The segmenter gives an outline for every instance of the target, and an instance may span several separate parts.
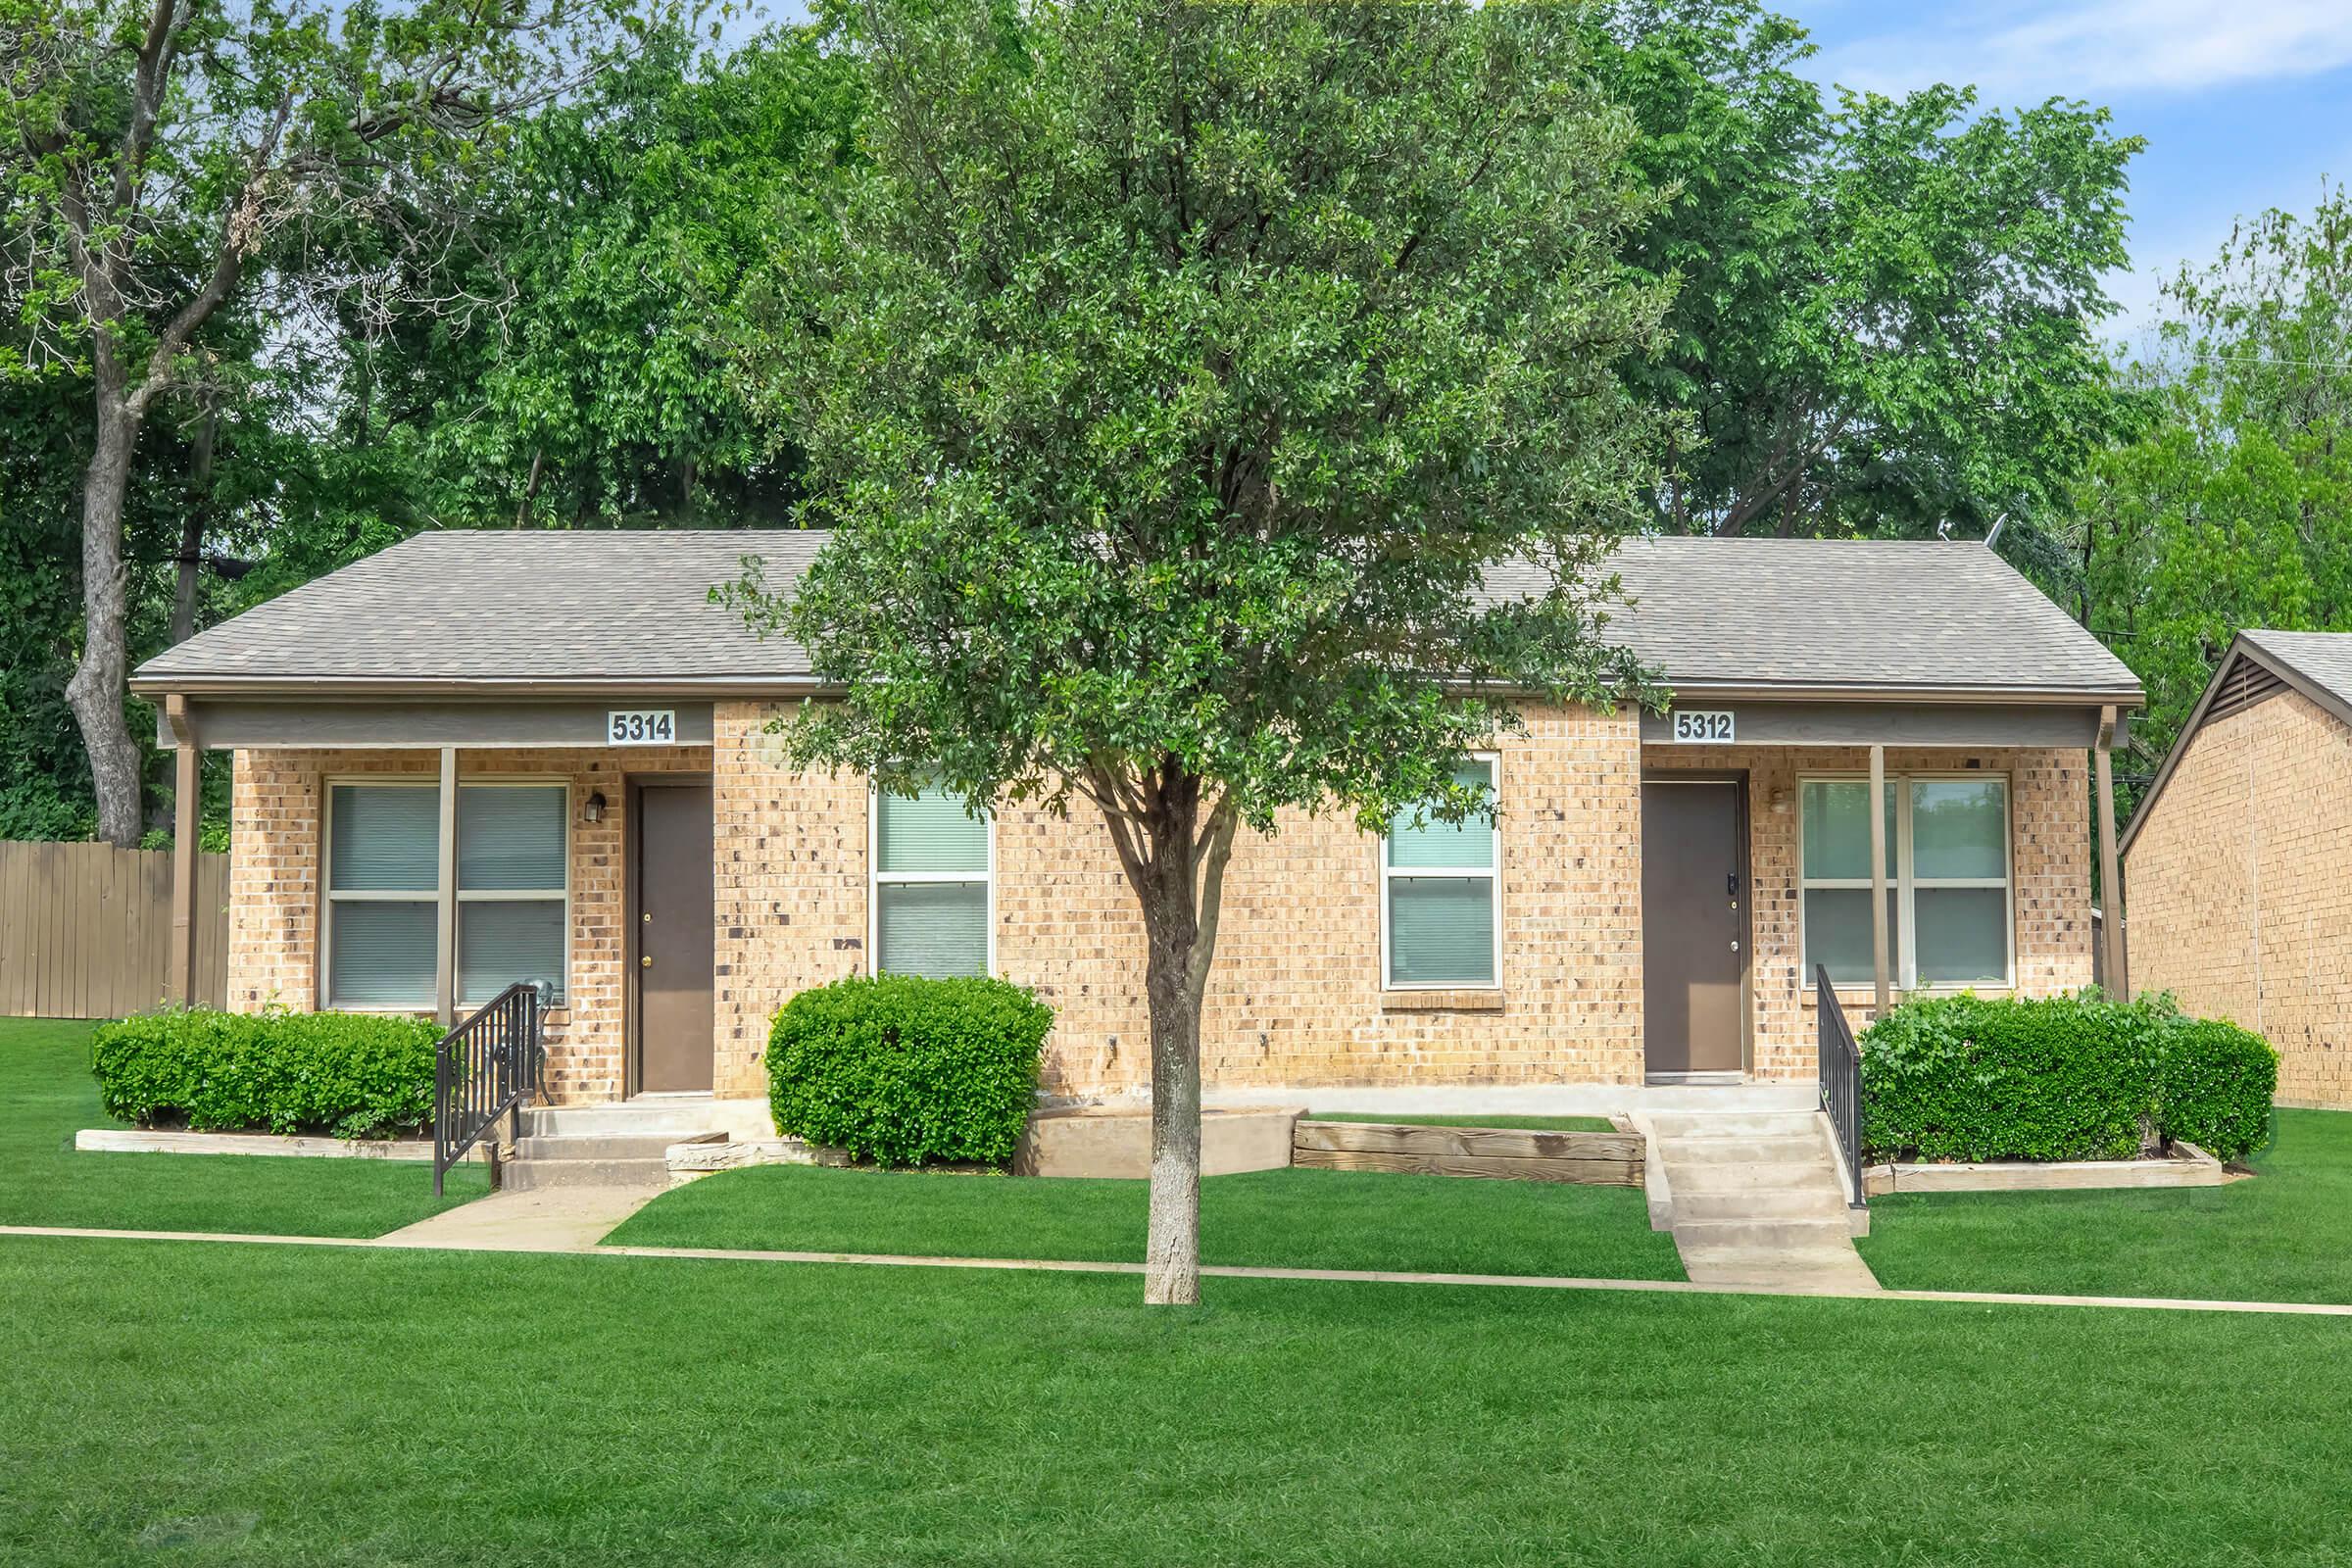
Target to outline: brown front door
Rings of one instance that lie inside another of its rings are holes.
[[[1742,848],[1743,785],[1736,778],[1649,779],[1642,785],[1645,1070],[1652,1074],[1736,1073],[1741,1071],[1746,1022],[1744,987],[1748,946],[1747,888]]]
[[[638,1092],[709,1091],[712,1088],[714,931],[712,796],[709,784],[648,784],[636,790],[637,825],[632,870],[636,892],[635,1005],[633,1011]]]

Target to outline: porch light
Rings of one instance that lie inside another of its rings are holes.
[[[605,796],[599,791],[591,794],[584,804],[582,813],[583,820],[590,825],[601,822],[606,811],[607,804]]]

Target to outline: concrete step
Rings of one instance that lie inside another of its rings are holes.
[[[1732,1247],[1692,1246],[1681,1249],[1687,1272],[1694,1283],[1728,1285],[1767,1285],[1786,1290],[1876,1292],[1880,1285],[1850,1245],[1837,1249],[1761,1250]]]
[[[1694,1192],[1679,1187],[1674,1190],[1674,1213],[1678,1229],[1689,1223],[1723,1221],[1776,1222],[1787,1219],[1824,1219],[1834,1221],[1844,1235],[1845,1202],[1833,1188],[1825,1186],[1817,1190],[1756,1190],[1734,1192]]]
[[[501,1172],[502,1186],[509,1191],[531,1191],[562,1187],[666,1188],[670,1179],[665,1159],[656,1156],[637,1158],[550,1159],[520,1159],[508,1163]]]
[[[1838,1194],[1842,1190],[1832,1167],[1816,1148],[1813,1158],[1743,1161],[1697,1161],[1682,1164],[1667,1159],[1669,1180],[1677,1195],[1688,1193],[1728,1193],[1779,1190],[1797,1190]]]
[[[1676,1195],[1676,1221],[1673,1232],[1679,1247],[1767,1251],[1815,1250],[1852,1251],[1847,1220],[1839,1215],[1802,1218],[1729,1219],[1685,1219],[1682,1195]]]
[[[1770,1138],[1811,1135],[1817,1111],[1761,1110],[1718,1113],[1700,1112],[1661,1112],[1650,1116],[1651,1129],[1660,1140]]]
[[[526,1135],[516,1143],[516,1157],[525,1160],[581,1160],[662,1158],[668,1147],[683,1140],[663,1134],[636,1135],[567,1133],[557,1135]]]
[[[541,1137],[583,1136],[657,1137],[675,1142],[712,1129],[717,1114],[712,1101],[705,1100],[636,1101],[603,1104],[531,1108],[524,1110],[524,1135]]]
[[[1817,1132],[1807,1129],[1797,1134],[1742,1137],[1658,1137],[1658,1155],[1671,1171],[1705,1164],[1734,1164],[1825,1162],[1828,1151]]]

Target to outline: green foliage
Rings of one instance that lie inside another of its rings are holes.
[[[892,1167],[945,1161],[1008,1166],[1035,1102],[1039,1058],[1054,1013],[1027,989],[990,978],[933,979],[888,975],[849,978],[799,993],[776,1014],[767,1054],[771,1104],[778,1131]]]
[[[2163,1135],[2192,1143],[2220,1159],[2242,1159],[2269,1142],[2278,1075],[2278,1054],[2263,1038],[2227,1021],[2180,1019],[2170,1029],[2158,1082]]]
[[[140,1125],[182,1124],[197,1130],[263,1130],[282,1134],[325,1132],[343,1138],[396,1135],[430,1126],[434,1088],[434,1049],[443,1032],[432,1020],[404,1015],[271,1011],[243,1015],[202,1008],[172,1008],[98,1026],[91,1058],[106,1113]]]
[[[1626,257],[1642,274],[1678,279],[1664,358],[1634,372],[1644,395],[1692,416],[1699,440],[1677,445],[1655,499],[1659,521],[1673,530],[1919,536],[1947,519],[1978,536],[2004,511],[2020,514],[2008,537],[2019,542],[2120,425],[2097,322],[2111,311],[2100,276],[2125,265],[2124,169],[2142,142],[2111,134],[2106,111],[2056,101],[2010,113],[1979,109],[1972,90],[1936,84],[1898,98],[1841,92],[1831,102],[1805,69],[1813,50],[1800,27],[1752,0],[1621,0],[1594,13],[1595,70],[1641,123],[1628,160],[1643,185],[1668,199],[1633,235]]]
[[[2088,989],[2079,996],[2034,999],[1952,996],[1906,1002],[1862,1035],[1863,1143],[1874,1156],[1969,1161],[2007,1159],[2128,1159],[2158,1140],[2186,1139],[2221,1158],[2241,1158],[2268,1138],[2277,1055],[2260,1038],[2226,1022],[2185,1018],[2168,995],[2121,1004]]]
[[[2142,782],[2169,750],[2237,630],[2248,628],[2352,630],[2352,388],[2343,346],[2352,332],[2352,194],[2333,186],[2307,218],[2272,211],[2241,223],[2211,268],[2183,270],[2168,287],[2157,355],[2135,372],[2151,416],[2138,438],[2105,453],[2075,496],[2071,572],[2058,586],[2145,685],[2150,707],[2132,728]]]
[[[1591,83],[1589,48],[1570,11],[1513,6],[1204,6],[1162,0],[1021,9],[963,3],[858,7],[840,24],[871,71],[860,166],[845,169],[822,220],[785,231],[748,365],[782,431],[810,455],[809,520],[837,526],[791,600],[755,578],[738,595],[759,626],[788,628],[849,700],[804,713],[794,734],[801,759],[873,771],[895,788],[935,779],[983,808],[1006,794],[1061,801],[1093,769],[1096,799],[1163,797],[1162,826],[1211,803],[1261,828],[1284,807],[1340,808],[1375,824],[1403,805],[1439,798],[1455,819],[1485,803],[1450,785],[1460,753],[1518,721],[1505,688],[1606,701],[1639,675],[1595,636],[1610,536],[1636,523],[1663,419],[1623,388],[1618,367],[1651,350],[1669,287],[1627,277],[1618,252],[1646,210],[1622,167],[1633,126]],[[1482,596],[1486,568],[1529,561],[1531,597],[1497,606]]]
[[[1862,1036],[1863,1143],[1875,1156],[1972,1161],[2010,1159],[2127,1159],[2136,1154],[2155,1129],[2165,1012],[2153,1003],[2124,1004],[2086,998],[1990,999],[1962,995],[1904,1003]]]

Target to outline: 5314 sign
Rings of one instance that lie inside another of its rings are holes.
[[[1734,713],[1730,710],[1678,710],[1671,713],[1673,741],[1680,744],[1731,744],[1735,738]]]
[[[608,716],[608,741],[614,745],[654,745],[674,744],[678,735],[674,710],[612,710]]]

